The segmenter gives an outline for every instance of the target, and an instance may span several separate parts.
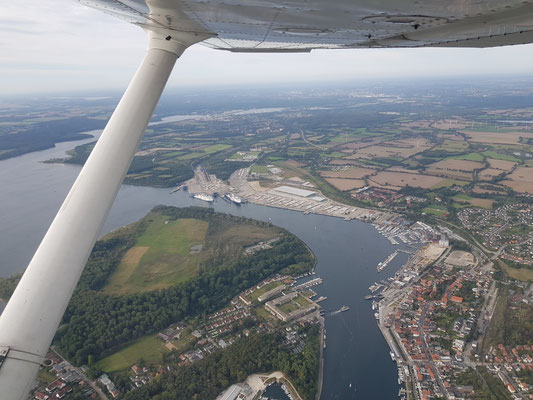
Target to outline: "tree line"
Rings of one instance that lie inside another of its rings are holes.
[[[267,373],[277,370],[282,371],[293,384],[304,399],[313,399],[316,393],[319,363],[319,337],[318,326],[305,327],[306,340],[302,353],[294,353],[285,345],[283,336],[279,333],[258,333],[239,339],[227,351],[218,351],[189,366],[179,367],[174,366],[170,372],[157,376],[146,385],[140,388],[122,395],[122,400],[143,400],[149,398],[155,400],[198,400],[215,399],[220,392],[235,383],[242,382],[250,375],[254,373]]]
[[[295,264],[307,266],[308,271],[312,268],[314,257],[301,240],[286,231],[282,231],[279,241],[273,244],[272,249],[262,250],[250,256],[233,260],[221,259],[219,265],[210,263],[209,268],[200,268],[199,274],[191,280],[162,290],[120,296],[106,295],[99,291],[116,268],[125,252],[133,246],[136,234],[133,230],[127,230],[121,235],[97,242],[64,316],[62,324],[56,335],[55,341],[65,356],[78,365],[87,363],[89,356],[96,360],[116,351],[132,340],[158,331],[177,321],[214,312],[224,306],[234,297],[247,288]],[[179,208],[159,206],[152,211],[173,218],[197,218],[209,221],[229,217],[204,208]],[[244,218],[230,216],[235,221],[248,221]],[[138,230],[143,230],[143,223],[137,225]]]

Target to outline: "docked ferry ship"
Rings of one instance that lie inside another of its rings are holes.
[[[235,203],[236,204],[241,204],[242,202],[242,198],[237,195],[233,193],[228,193],[227,195],[226,193],[226,198],[231,201]]]
[[[200,194],[195,194],[193,197],[196,199],[208,202],[212,202],[214,201],[214,197],[211,195],[210,195],[203,193],[198,193]]]

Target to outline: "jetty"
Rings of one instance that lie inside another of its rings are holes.
[[[379,263],[377,267],[377,271],[380,272],[399,254],[399,250],[395,250],[395,252],[390,255],[385,261]]]

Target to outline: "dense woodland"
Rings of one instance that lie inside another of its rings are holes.
[[[99,292],[120,262],[123,255],[134,243],[136,232],[126,230],[124,234],[97,242],[63,319],[63,323],[57,333],[55,341],[60,346],[62,353],[76,364],[87,363],[89,355],[95,360],[114,352],[132,340],[157,331],[176,321],[209,313],[223,307],[237,294],[262,280],[295,264],[308,270],[312,267],[314,259],[312,254],[301,240],[285,231],[271,249],[257,252],[251,256],[230,260],[221,259],[219,263],[210,262],[208,266],[203,266],[196,278],[167,289],[131,295],[111,296]],[[214,224],[221,219],[250,222],[251,220],[218,213],[206,208],[190,208],[180,209],[172,207],[158,206],[153,211],[171,218],[198,218]],[[141,230],[143,225],[138,223],[137,230]],[[261,225],[266,223],[253,221]]]
[[[76,140],[87,139],[92,137],[91,135],[79,133],[105,127],[105,121],[86,117],[72,117],[63,119],[41,122],[15,134],[7,128],[0,129],[0,160],[18,156],[27,153],[54,147],[55,143]]]
[[[18,274],[8,278],[1,278],[0,281],[0,299],[8,301],[11,296],[21,278],[22,274]]]
[[[244,337],[234,343],[228,351],[214,353],[190,366],[180,367],[159,376],[152,380],[149,384],[122,396],[126,400],[142,400],[150,398],[154,400],[200,400],[215,399],[220,392],[232,384],[244,381],[246,377],[254,373],[263,372],[267,373],[276,370],[283,371],[297,389],[304,399],[314,399],[317,385],[319,361],[319,340],[318,325],[306,328],[307,340],[302,352],[298,354],[290,351],[284,344],[282,334],[252,334],[249,338]]]
[[[229,179],[230,175],[236,170],[250,166],[251,162],[225,161],[231,154],[228,152],[218,152],[220,153],[210,154],[190,160],[187,159],[183,160],[174,159],[172,163],[164,164],[167,169],[164,174],[149,174],[145,176],[138,176],[134,179],[127,176],[124,182],[135,185],[143,185],[155,187],[171,187],[180,182],[184,182],[190,179],[194,176],[193,170],[197,165],[202,164],[209,173],[216,174],[218,178],[225,180]],[[156,168],[161,166],[157,163],[153,163],[154,155],[147,155],[145,156],[136,156],[133,160],[127,174],[139,174],[149,172]],[[93,142],[78,146],[70,153],[70,157],[61,161],[71,164],[84,164],[93,148],[95,143]]]

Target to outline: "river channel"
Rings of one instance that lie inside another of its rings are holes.
[[[327,337],[324,352],[324,378],[322,400],[345,399],[395,399],[398,393],[397,370],[389,355],[389,349],[378,328],[369,301],[363,299],[372,283],[391,276],[406,260],[405,254],[399,254],[380,275],[376,270],[376,265],[394,251],[394,247],[368,223],[318,215],[305,215],[298,212],[250,204],[238,206],[218,198],[211,206],[217,211],[271,222],[292,232],[306,242],[318,258],[316,274],[323,279],[323,284],[313,288],[318,294],[329,298],[321,304],[325,311]],[[23,271],[33,254],[79,171],[77,166],[58,164],[44,164],[39,162],[57,157],[64,157],[64,152],[85,141],[59,143],[55,148],[0,161],[0,276],[8,276]],[[162,204],[178,206],[209,206],[208,203],[190,198],[186,191],[169,194],[169,190],[123,185],[103,229],[103,234],[142,218],[154,205]],[[347,311],[329,317],[327,313],[338,309],[343,305],[351,308]]]

